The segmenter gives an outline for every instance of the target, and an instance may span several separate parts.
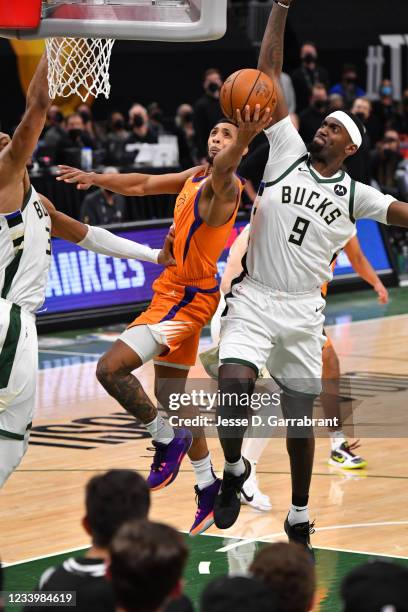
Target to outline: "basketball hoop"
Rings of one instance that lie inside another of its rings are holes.
[[[112,49],[115,39],[88,38],[51,38],[46,40],[48,63],[49,94],[51,99],[58,97],[68,97],[74,94],[78,94],[85,103],[90,96],[96,97],[103,94],[109,99],[110,90],[109,69]]]

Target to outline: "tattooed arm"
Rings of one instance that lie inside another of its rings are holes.
[[[279,121],[288,115],[288,110],[285,98],[279,83],[279,79],[282,71],[284,47],[284,36],[287,17],[289,9],[274,3],[269,18],[263,39],[258,62],[258,68],[270,76],[276,83],[278,102],[272,118],[270,126]],[[281,4],[284,4],[290,7],[292,0],[281,0]]]

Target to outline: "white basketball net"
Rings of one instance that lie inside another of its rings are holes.
[[[90,95],[96,97],[102,94],[108,99],[110,92],[109,69],[111,54],[115,39],[71,38],[51,38],[46,40],[48,63],[49,94],[51,99],[58,97],[68,97],[74,94],[78,94],[85,103]]]

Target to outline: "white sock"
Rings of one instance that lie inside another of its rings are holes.
[[[344,434],[342,430],[337,430],[339,431],[334,431],[330,432],[331,446],[331,447],[333,451],[338,449],[346,440]]]
[[[168,422],[159,415],[151,422],[145,425],[146,429],[148,430],[154,441],[167,445],[175,438],[175,434],[173,429]]]
[[[216,477],[213,471],[210,454],[202,459],[195,461],[191,460],[191,463],[194,470],[198,487],[201,490],[209,486],[215,482]]]
[[[225,472],[230,473],[235,476],[239,476],[243,474],[245,471],[245,464],[243,460],[242,455],[241,457],[238,461],[234,463],[230,463],[226,461],[225,460],[225,464],[224,468]]]
[[[244,438],[242,449],[242,454],[252,463],[257,463],[260,459],[263,453],[270,441],[270,438]]]
[[[288,521],[291,526],[300,523],[308,522],[309,520],[308,506],[300,507],[301,506],[296,506],[292,504],[290,508],[288,517]]]

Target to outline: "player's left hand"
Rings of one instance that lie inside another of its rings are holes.
[[[238,127],[238,142],[245,146],[249,145],[252,140],[271,123],[271,110],[269,107],[264,110],[262,114],[261,113],[259,104],[257,104],[252,118],[251,117],[251,111],[248,105],[245,108],[244,114],[243,118],[239,109],[236,110],[236,119]]]
[[[85,172],[79,169],[73,167],[62,165],[58,165],[58,174],[57,181],[63,181],[66,183],[77,183],[77,190],[86,190],[90,188],[93,184],[93,179],[94,173],[90,172]]]
[[[166,267],[173,266],[177,265],[173,255],[173,246],[175,235],[174,229],[172,225],[169,231],[168,235],[166,237],[163,247],[158,256],[158,263]]]
[[[376,292],[378,296],[378,300],[380,304],[387,304],[389,300],[389,295],[388,291],[381,281],[378,281],[374,287],[374,289]]]

